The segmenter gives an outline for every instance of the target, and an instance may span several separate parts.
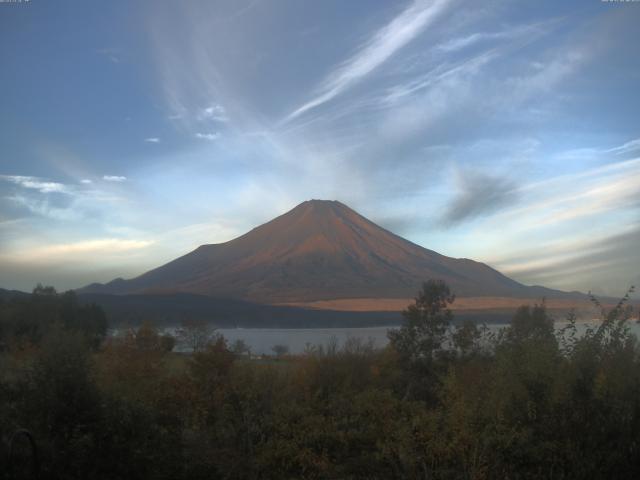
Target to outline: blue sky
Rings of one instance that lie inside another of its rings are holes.
[[[640,2],[558,1],[521,2],[492,0],[470,3],[459,0],[318,2],[290,0],[88,2],[33,0],[0,5],[0,287],[26,289],[41,281],[62,289],[138,274],[203,244],[229,240],[310,198],[338,199],[374,221],[423,246],[451,256],[483,260],[523,283],[621,296],[631,283],[640,284],[640,28]]]

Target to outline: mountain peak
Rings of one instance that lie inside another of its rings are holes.
[[[508,278],[484,264],[465,259],[450,258],[416,245],[380,227],[339,201],[313,199],[304,202],[282,215],[229,242],[202,246],[188,254],[131,280],[114,282],[100,287],[92,286],[87,291],[107,293],[165,293],[182,292],[216,296],[225,296],[267,303],[308,301],[351,298],[411,298],[423,282],[433,277],[445,280],[459,296],[540,296],[539,290],[532,290]]]
[[[311,199],[301,203],[292,209],[290,212],[311,211],[317,214],[325,214],[343,212],[354,212],[351,209],[342,203],[336,200]]]
[[[305,205],[316,206],[320,206],[339,205],[343,206],[345,205],[336,200],[316,199],[311,199],[305,201],[298,205],[299,206]]]

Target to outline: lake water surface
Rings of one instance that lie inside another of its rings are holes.
[[[388,329],[398,327],[371,327],[369,328],[285,329],[220,329],[216,332],[222,334],[231,344],[238,339],[244,340],[249,346],[253,354],[273,354],[272,347],[276,345],[285,345],[289,348],[289,352],[295,354],[304,352],[307,345],[320,345],[325,346],[330,344],[334,338],[340,348],[349,338],[358,338],[364,341],[372,340],[375,348],[382,348],[388,343],[387,334]]]
[[[273,354],[272,348],[276,345],[284,345],[288,347],[290,353],[294,354],[303,353],[309,345],[319,345],[326,346],[335,340],[340,348],[349,338],[356,338],[366,341],[371,340],[376,348],[383,348],[388,342],[387,331],[398,327],[346,328],[269,329],[249,328],[222,328],[215,331],[224,336],[230,344],[238,340],[243,340],[251,349],[253,355]],[[578,334],[582,333],[590,326],[596,326],[596,322],[578,323]],[[640,324],[630,321],[629,325],[633,333],[640,337]],[[494,332],[506,326],[505,324],[491,324],[487,327]],[[566,322],[556,322],[556,328],[561,328],[565,326]],[[167,333],[175,334],[175,329],[166,329]],[[176,350],[183,350],[179,346]]]

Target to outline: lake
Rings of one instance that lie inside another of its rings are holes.
[[[398,328],[396,325],[386,327],[346,328],[314,328],[298,329],[222,328],[215,331],[224,336],[230,344],[238,340],[242,340],[251,348],[251,352],[256,355],[273,354],[272,348],[276,345],[286,345],[292,354],[303,353],[308,345],[329,345],[335,338],[340,348],[350,338],[358,338],[364,341],[372,340],[375,348],[382,348],[388,343],[387,334],[388,329]],[[587,327],[597,325],[596,321],[577,324],[579,334],[584,332]],[[640,337],[640,326],[635,322],[630,321],[629,325],[633,333]],[[497,332],[500,328],[504,328],[506,324],[491,324],[487,327],[492,331]],[[563,328],[567,322],[556,322],[556,328]],[[166,329],[166,333],[175,334],[175,329]],[[184,349],[176,348],[180,351]]]
[[[284,329],[218,329],[217,332],[224,336],[230,344],[239,339],[243,340],[250,346],[252,354],[273,354],[272,347],[276,345],[285,345],[289,348],[289,352],[295,354],[304,352],[307,345],[327,345],[335,338],[340,348],[349,338],[359,338],[365,341],[371,339],[377,349],[383,347],[388,343],[387,336],[387,329],[396,327],[370,327],[366,328]]]

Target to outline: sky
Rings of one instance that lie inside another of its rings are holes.
[[[30,290],[39,282],[65,289],[137,275],[205,244],[229,240],[311,198],[339,200],[380,225],[420,245],[446,255],[483,261],[525,284],[619,296],[640,281],[640,2],[588,0],[575,1],[425,0],[408,1],[344,0],[112,1],[106,2],[18,0],[0,5],[0,288]]]

